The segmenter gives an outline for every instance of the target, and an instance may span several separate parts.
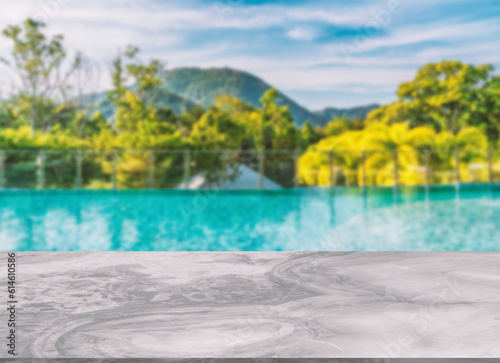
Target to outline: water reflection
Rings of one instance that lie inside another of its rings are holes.
[[[273,251],[324,250],[474,250],[481,245],[483,250],[496,250],[499,235],[495,223],[500,217],[500,208],[497,190],[491,187],[469,188],[463,186],[459,191],[452,187],[427,190],[423,188],[399,188],[395,194],[392,189],[372,188],[342,188],[319,190],[296,190],[273,192],[219,192],[214,195],[210,194],[183,192],[0,192],[0,250],[132,250],[139,251],[162,250],[269,250]]]

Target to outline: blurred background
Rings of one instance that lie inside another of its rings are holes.
[[[22,224],[25,234],[5,234],[12,243],[33,246],[33,222],[42,224],[55,209],[75,215],[61,193],[56,207],[40,207],[40,194],[30,194],[27,202],[36,201],[38,213],[17,206],[27,201],[14,191],[177,190],[187,196],[183,202],[192,205],[197,191],[216,190],[298,191],[320,187],[328,193],[315,196],[324,209],[332,204],[327,197],[340,189],[354,190],[355,205],[364,207],[354,214],[365,213],[371,204],[366,199],[377,187],[389,192],[377,206],[443,198],[432,188],[445,187],[446,200],[465,197],[472,199],[494,198],[495,204],[468,206],[477,213],[468,217],[465,226],[482,219],[481,210],[498,217],[497,184],[500,180],[500,63],[500,4],[496,1],[412,1],[408,0],[306,1],[247,1],[243,0],[135,1],[23,0],[16,3],[0,0],[0,155],[0,183],[4,232]],[[96,218],[110,220],[118,215],[115,209],[104,213],[99,206],[109,207],[108,195],[83,209]],[[147,200],[152,211],[166,204],[181,213],[169,193]],[[121,235],[123,224],[132,220],[137,231],[143,230],[137,216],[113,220],[112,235]],[[279,212],[257,214],[257,220],[290,221],[291,216],[278,206]],[[221,226],[203,219],[207,209],[195,205],[197,224],[221,232]],[[233,205],[232,198],[223,199],[222,209],[237,212],[253,203]],[[338,210],[328,207],[328,223],[336,227]],[[275,205],[272,193],[254,204]],[[423,237],[426,242],[450,240],[436,235]],[[257,226],[242,224],[237,231],[257,231]],[[352,205],[345,199],[339,208],[342,215]],[[444,210],[451,215],[461,208],[451,204]],[[224,230],[238,224],[230,218],[223,223]],[[79,211],[73,228],[85,224]],[[174,239],[191,242],[193,237],[179,234]],[[70,202],[81,207],[86,194]],[[264,247],[272,235],[266,234],[258,248]],[[136,237],[133,243],[140,247],[146,238]],[[122,212],[133,206],[123,206],[121,198],[117,204]],[[300,207],[289,206],[291,213],[300,213]],[[173,215],[164,215],[161,221],[170,221]],[[416,193],[411,197],[399,197],[403,193]],[[136,203],[143,203],[144,198],[136,195]],[[308,223],[309,237],[315,223]],[[202,194],[206,205],[213,200]],[[462,241],[449,248],[459,250]],[[280,245],[271,249],[293,248]]]

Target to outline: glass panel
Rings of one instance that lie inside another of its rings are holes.
[[[433,151],[430,155],[430,183],[434,185],[452,184],[456,183],[456,166],[455,155],[454,151]]]
[[[460,174],[462,183],[485,183],[489,182],[489,170],[488,151],[464,151],[460,153]]]
[[[190,181],[195,174],[196,161],[192,153],[169,151],[155,151],[154,172],[154,187],[158,189],[182,189],[185,181]]]
[[[72,189],[76,187],[77,165],[77,153],[70,151],[66,152],[56,151],[47,151],[45,154],[44,172],[45,180],[45,189]]]
[[[363,153],[361,153],[360,162],[360,179],[359,185],[363,185],[363,175],[364,169],[366,174],[366,186],[393,186],[395,182],[394,179],[394,160],[393,153],[388,151],[365,151],[365,165],[363,165]]]
[[[139,151],[137,152],[120,152],[118,155],[117,171],[118,189],[148,189],[148,169],[150,166],[150,153],[145,151]]]
[[[242,152],[242,153],[235,151],[226,151],[223,155],[223,163],[225,166],[219,176],[220,184],[222,188],[231,190],[258,189],[259,187],[259,162],[257,156],[251,152]]]
[[[331,174],[330,169],[329,154],[325,152],[309,150],[300,157],[297,163],[297,176],[298,186],[303,187],[330,186],[331,182]]]
[[[93,152],[84,152],[82,155],[82,186],[86,189],[113,189],[114,160],[114,156],[113,152],[107,151],[99,151]]]
[[[398,172],[399,184],[403,186],[410,186],[425,185],[427,177],[426,168],[426,153],[424,152],[409,150],[399,150],[398,153]]]
[[[268,151],[262,160],[256,150],[243,151],[199,151],[195,152],[175,151],[128,151],[124,152],[102,151],[79,152],[75,151],[5,151],[4,170],[5,188],[24,188],[69,189],[81,187],[88,189],[144,189],[152,188],[161,189],[199,189],[259,189],[261,182],[264,189],[303,187],[362,186],[393,186],[395,182],[395,162],[397,161],[398,183],[403,186],[426,185],[427,175],[432,185],[454,184],[457,180],[457,157],[454,151],[432,151],[428,153],[399,149],[396,160],[392,151],[334,151],[308,151],[301,155],[293,151]],[[461,183],[488,183],[491,176],[494,182],[500,182],[500,151],[491,151],[491,169],[489,151],[459,151],[459,175]]]
[[[37,167],[38,152],[32,151],[6,151],[5,153],[4,168],[5,188],[25,189],[37,189],[37,175],[38,165]]]
[[[295,157],[295,153],[284,151],[268,151],[265,156],[264,180],[265,185],[265,189],[269,189],[266,186],[277,188],[293,188],[295,185],[295,172],[296,166]]]
[[[262,165],[259,158],[259,153],[254,150],[246,150],[248,151],[243,151],[232,156],[231,161],[233,159],[228,177],[229,183],[231,184],[233,189],[241,189],[243,188],[253,190],[259,189],[260,185],[260,170]],[[262,178],[262,186],[264,189],[264,178]],[[265,157],[264,160],[264,170],[265,168]]]
[[[223,189],[227,181],[227,154],[221,151],[196,151],[189,154],[189,174],[187,171],[186,161],[187,155],[184,156],[184,170],[179,172],[182,179],[182,188],[185,189],[186,180],[188,189]]]
[[[500,151],[493,151],[492,154],[492,178],[494,183],[500,183]]]

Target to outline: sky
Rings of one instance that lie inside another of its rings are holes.
[[[80,51],[98,63],[105,74],[101,76],[98,87],[103,89],[109,86],[108,70],[110,61],[117,52],[130,44],[139,46],[144,60],[158,58],[164,61],[169,69],[189,66],[204,67],[229,67],[253,73],[309,109],[315,110],[327,107],[349,107],[373,103],[386,103],[394,100],[398,84],[413,79],[418,68],[427,63],[445,60],[458,60],[472,64],[492,64],[500,70],[500,0],[354,0],[350,1],[328,0],[28,0],[0,0],[0,27],[18,23],[29,17],[45,21],[50,34],[61,33],[65,35],[65,43],[70,53]],[[6,39],[0,38],[0,57],[9,52],[9,44]]]

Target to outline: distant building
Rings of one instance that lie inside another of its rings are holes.
[[[200,174],[192,178],[186,183],[179,185],[177,189],[184,190],[216,189],[231,190],[252,190],[259,189],[259,180],[260,176],[258,172],[247,166],[242,164],[238,168],[236,172],[232,171],[235,176],[231,180],[223,181],[222,186],[220,183],[211,185],[206,179],[204,175]],[[262,189],[267,190],[272,190],[281,189],[283,187],[264,176],[262,180]]]

